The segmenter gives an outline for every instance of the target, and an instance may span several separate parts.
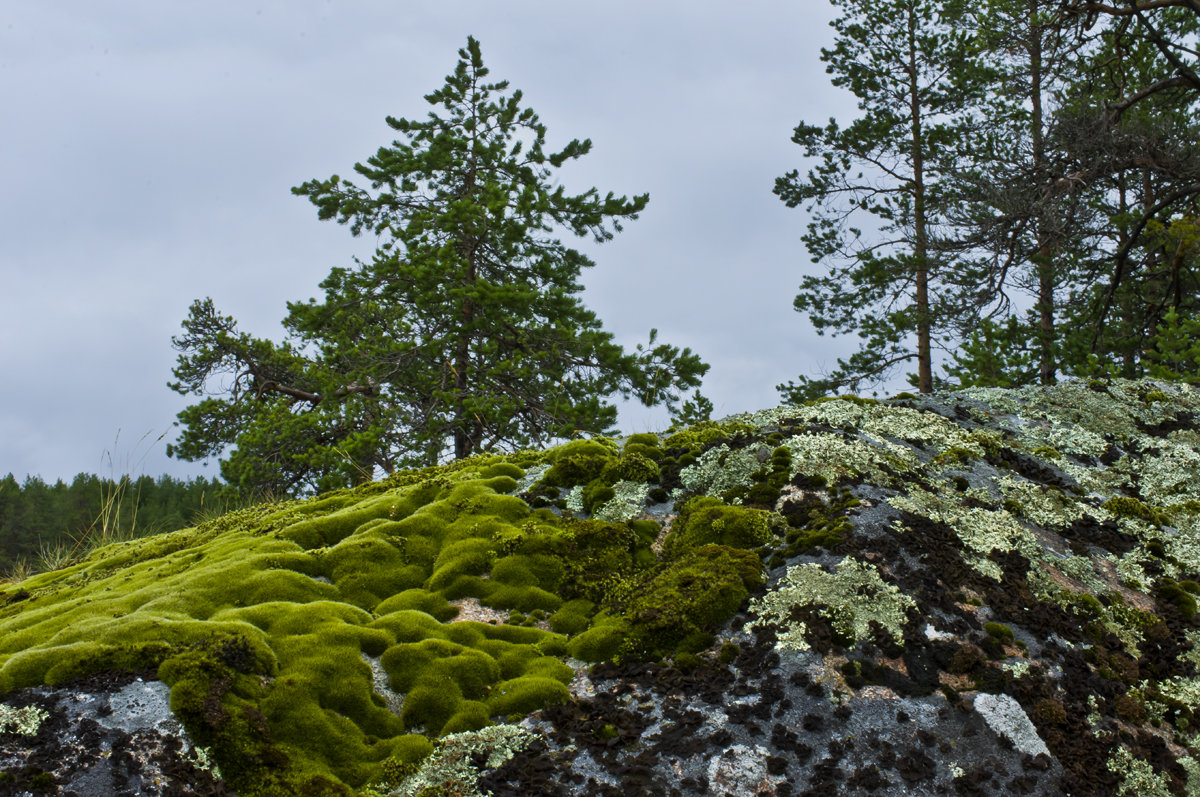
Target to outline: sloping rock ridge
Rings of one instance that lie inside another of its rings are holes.
[[[232,513],[194,528],[103,548],[69,567],[0,586],[0,793],[322,795],[992,795],[1180,795],[1200,793],[1200,622],[1200,394],[1180,384],[1078,380],[1050,388],[978,389],[878,401],[848,397],[742,415],[665,434],[575,441],[547,450],[476,458],[314,498]]]

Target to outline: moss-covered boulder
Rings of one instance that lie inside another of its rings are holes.
[[[1200,396],[1180,385],[1094,380],[1018,390],[974,389],[880,401],[843,397],[746,414],[657,435],[573,441],[541,452],[480,456],[305,500],[262,505],[180,531],[98,548],[59,569],[0,584],[0,761],[25,761],[20,752],[57,734],[92,739],[61,701],[113,676],[158,679],[188,744],[171,745],[173,773],[204,770],[227,789],[247,796],[588,793],[619,783],[630,793],[785,792],[793,784],[849,793],[1189,794],[1200,791]],[[54,772],[0,765],[0,790],[42,791],[73,782],[66,759]]]

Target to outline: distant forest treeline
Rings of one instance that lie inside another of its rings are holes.
[[[68,484],[60,480],[50,485],[37,476],[28,476],[22,485],[11,473],[0,480],[0,574],[10,572],[22,562],[36,565],[43,559],[86,551],[98,543],[184,528],[209,513],[219,513],[228,507],[232,499],[229,487],[215,479],[196,478],[186,481],[167,476],[112,479],[81,473]]]

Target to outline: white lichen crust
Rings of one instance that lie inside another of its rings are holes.
[[[1035,756],[1039,754],[1049,754],[1049,750],[1026,713],[1019,703],[1009,695],[982,693],[975,698],[974,707],[993,731],[1012,742],[1015,747],[1023,753]]]

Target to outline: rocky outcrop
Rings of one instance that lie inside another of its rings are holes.
[[[1010,391],[977,389],[879,402],[851,397],[748,414],[659,435],[576,441],[549,450],[475,458],[312,499],[237,512],[199,527],[102,549],[69,567],[0,588],[0,791],[86,793],[101,781],[144,793],[337,794],[984,794],[1160,795],[1200,793],[1196,724],[1200,684],[1196,597],[1200,592],[1200,396],[1178,385],[1092,381]],[[144,709],[168,691],[170,714]]]

